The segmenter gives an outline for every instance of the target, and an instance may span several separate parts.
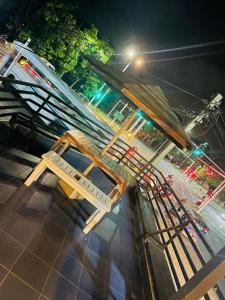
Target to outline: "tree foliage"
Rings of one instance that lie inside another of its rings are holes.
[[[19,0],[15,0],[15,5],[19,6],[18,15],[14,7],[10,7],[8,14],[12,14],[14,18],[9,18],[7,22],[7,28],[8,32],[14,28],[18,28],[16,32],[18,40],[25,41],[29,37],[31,40],[30,47],[39,55],[47,59],[55,66],[58,73],[61,74],[69,72],[73,74],[77,81],[87,84],[86,93],[90,93],[90,89],[97,89],[101,81],[94,73],[87,68],[87,62],[84,57],[84,54],[93,56],[98,60],[104,63],[108,61],[113,53],[113,50],[107,41],[101,39],[97,28],[93,25],[88,28],[80,28],[76,20],[74,13],[73,1],[53,0],[35,0],[29,1]],[[88,85],[88,79],[90,79],[90,83]]]

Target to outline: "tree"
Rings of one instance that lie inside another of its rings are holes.
[[[102,40],[97,29],[93,24],[90,28],[81,29],[77,24],[74,15],[70,13],[70,7],[61,1],[49,0],[44,7],[38,13],[39,19],[37,23],[33,23],[27,22],[28,25],[19,33],[19,38],[24,41],[29,37],[31,38],[31,46],[36,53],[50,61],[55,66],[57,71],[61,76],[65,73],[70,73],[73,78],[72,86],[81,85],[81,84],[85,86],[84,92],[88,97],[95,91],[102,82],[94,72],[88,68],[88,64],[84,56],[85,55],[93,56],[98,60],[105,63],[109,60],[113,53],[113,50],[107,41]]]
[[[84,56],[85,55],[91,56],[104,63],[105,63],[109,60],[113,53],[113,50],[109,43],[99,38],[99,34],[97,28],[93,25],[88,29],[83,29],[80,47],[80,51],[81,55],[79,57],[78,62],[74,68],[72,73],[76,77],[75,79],[76,85],[79,81],[79,85],[83,84],[84,88],[83,93],[89,98],[93,96],[93,95],[102,84],[103,82],[98,75],[89,68],[88,67],[88,63]]]
[[[28,35],[31,39],[31,46],[36,53],[50,61],[55,65],[57,70],[59,73],[72,71],[78,60],[82,35],[80,28],[79,28],[73,15],[69,13],[65,5],[61,2],[50,0],[46,5],[40,14],[38,25],[37,24],[29,25],[19,34],[19,38],[23,40],[27,39]]]

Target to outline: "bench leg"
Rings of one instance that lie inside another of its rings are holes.
[[[98,208],[86,221],[85,223],[87,224],[91,223],[90,222],[100,211]]]
[[[34,168],[34,170],[33,171],[24,183],[28,188],[33,182],[37,180],[44,171],[46,168],[46,166],[43,160]]]
[[[63,145],[65,146],[62,146],[62,147],[58,153],[59,156],[61,156],[69,146],[70,144],[71,143],[67,142]]]
[[[85,227],[83,230],[84,233],[86,234],[101,220],[105,213],[105,211],[101,211],[101,210],[97,212],[97,214],[94,213],[91,217],[93,218],[89,221],[89,222]]]
[[[59,147],[62,142],[62,137],[57,140],[59,141],[56,141],[54,145],[51,147],[50,151],[52,151],[56,152],[57,148]]]

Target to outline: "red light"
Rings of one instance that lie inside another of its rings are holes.
[[[130,147],[127,151],[127,155],[132,156],[135,154],[135,150],[134,147]]]
[[[31,74],[35,77],[39,77],[39,74],[33,69],[31,69]]]
[[[208,197],[211,198],[213,196],[213,192],[209,191],[210,192],[207,192]]]

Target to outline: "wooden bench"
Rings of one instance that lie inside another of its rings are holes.
[[[86,199],[93,205],[98,209],[90,216],[86,222],[86,225],[83,231],[86,235],[93,227],[93,226],[99,222],[106,212],[110,212],[111,208],[112,200],[99,189],[90,181],[69,164],[57,154],[53,151],[49,151],[49,152],[43,155],[41,161],[35,168],[31,174],[24,183],[27,186],[31,186],[32,182],[36,181],[39,177],[45,170],[47,168],[49,169],[61,179],[69,185],[72,189],[76,191]]]
[[[59,156],[61,156],[65,150],[72,145],[74,146],[87,156],[92,162],[83,173],[84,176],[87,176],[94,166],[97,166],[112,178],[117,184],[113,189],[109,195],[112,200],[112,204],[116,201],[125,190],[127,186],[131,183],[131,177],[127,170],[119,165],[107,154],[102,154],[102,150],[94,144],[92,139],[87,137],[84,133],[76,129],[65,132],[59,139],[52,147],[51,150],[58,153]],[[72,192],[67,190],[65,183],[59,182],[60,185],[68,197],[71,199],[77,198],[77,193]]]

